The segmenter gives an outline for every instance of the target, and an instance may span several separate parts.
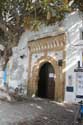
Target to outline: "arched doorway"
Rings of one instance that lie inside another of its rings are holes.
[[[54,74],[54,69],[52,65],[50,64],[52,63],[47,62],[43,64],[40,69],[39,74],[38,86],[37,89],[38,87],[37,92],[37,96],[43,98],[54,99],[55,95],[55,83],[54,76],[55,72]]]

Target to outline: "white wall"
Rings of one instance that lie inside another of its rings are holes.
[[[80,43],[80,29],[82,26],[82,22],[83,24],[81,17],[78,12],[74,12],[72,13],[67,15],[63,22],[62,23],[60,28],[59,23],[56,24],[56,25],[45,27],[46,26],[42,26],[39,31],[35,32],[25,31],[22,35],[19,41],[19,43],[17,47],[15,48],[13,48],[13,56],[15,67],[17,64],[17,68],[16,69],[14,68],[13,70],[12,77],[16,77],[16,78],[12,79],[10,79],[10,84],[9,82],[10,86],[12,82],[13,86],[14,85],[19,83],[26,84],[28,79],[28,75],[27,77],[28,71],[28,65],[29,59],[28,61],[29,54],[28,45],[28,41],[32,40],[36,40],[38,38],[42,38],[46,36],[54,36],[60,33],[66,32],[66,50],[65,48],[66,54],[66,68],[64,70],[66,73],[66,80],[65,93],[65,98],[64,100],[68,102],[75,102],[76,84],[76,76],[74,72],[74,69],[75,67],[76,69],[78,60],[80,60],[80,48],[82,48],[83,47],[78,47],[75,45]],[[74,87],[74,91],[72,92],[67,92],[66,89],[67,86],[71,86]],[[23,55],[25,55],[23,59],[19,57]],[[33,55],[33,59],[34,57],[36,55]],[[20,69],[23,69],[21,72]],[[31,62],[34,63],[34,61]],[[39,57],[41,56],[40,54]],[[19,78],[20,76],[20,80]],[[71,77],[71,81],[70,79]],[[17,77],[18,76],[18,79]]]
[[[13,56],[10,58],[10,62],[9,67],[7,72],[9,72],[9,76],[8,83],[9,87],[11,87],[15,89],[16,87],[20,87],[18,88],[22,87],[24,90],[24,92],[20,94],[27,94],[27,87],[28,73],[28,48],[27,41],[25,42],[24,40],[26,39],[22,39],[22,36],[20,40],[23,40],[22,44],[20,41],[20,44],[16,47],[12,48],[13,52]]]
[[[78,46],[80,43],[80,29],[82,26],[82,19],[78,12],[74,12],[70,14],[65,18],[65,19],[63,23],[66,33],[66,44],[67,42],[66,47],[66,70],[65,68],[66,74],[66,79],[65,94],[65,101],[70,102],[75,102],[76,98],[76,72],[75,74],[74,70],[77,66],[77,64],[80,59],[80,45],[78,48]],[[67,86],[69,87],[73,87],[74,91],[73,92],[69,92],[66,90]],[[71,80],[70,78],[71,76]]]

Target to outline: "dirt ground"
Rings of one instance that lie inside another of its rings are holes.
[[[77,118],[75,118],[79,107],[77,106],[79,105],[71,104],[57,103],[56,101],[52,101],[44,99],[36,98],[27,98],[26,100],[22,100],[10,102],[11,103],[4,101],[0,101],[0,125],[80,125],[74,120]]]

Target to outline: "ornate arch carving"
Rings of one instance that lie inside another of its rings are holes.
[[[33,68],[32,73],[32,78],[31,83],[30,83],[32,87],[31,86],[32,90],[32,94],[36,94],[37,89],[38,85],[39,72],[41,67],[44,63],[48,62],[53,66],[55,74],[56,77],[54,77],[55,85],[55,98],[57,101],[58,97],[58,93],[59,79],[59,72],[57,62],[53,57],[47,56],[48,57],[44,56],[42,57],[39,59],[38,59]]]

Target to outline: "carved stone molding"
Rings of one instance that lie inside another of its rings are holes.
[[[56,49],[57,51],[57,47],[59,51],[60,50],[64,48],[65,44],[65,35],[64,34],[60,34],[60,35],[53,37],[49,37],[41,39],[39,39],[35,41],[30,41],[29,44],[29,48],[31,48],[31,53],[41,52],[46,50],[50,50],[49,51],[54,49],[55,50]]]

